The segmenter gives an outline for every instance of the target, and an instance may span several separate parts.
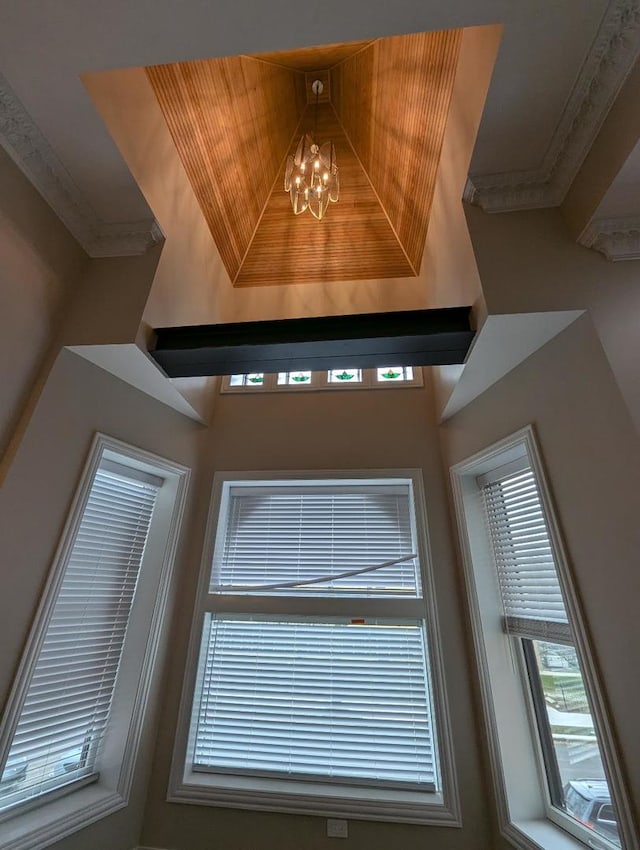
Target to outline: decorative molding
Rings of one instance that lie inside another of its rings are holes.
[[[464,199],[479,206],[486,212],[502,212],[558,206],[562,201],[585,158],[629,72],[640,55],[640,0],[610,0],[592,47],[583,65],[540,167],[532,170],[471,176],[465,188]]]
[[[611,219],[597,219],[591,222],[579,238],[579,243],[584,246],[600,252],[610,261],[635,260],[640,259],[640,218],[613,218]]]
[[[53,210],[73,236],[91,257],[102,257],[143,254],[151,245],[163,240],[163,234],[154,219],[130,222],[107,223],[102,221],[83,195],[71,176],[4,77],[0,74],[0,144]]]

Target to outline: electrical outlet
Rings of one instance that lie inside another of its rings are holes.
[[[333,838],[348,838],[348,820],[328,818],[327,821],[327,836]]]

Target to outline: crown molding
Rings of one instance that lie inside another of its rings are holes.
[[[0,144],[45,200],[90,257],[104,257],[142,254],[151,246],[164,238],[160,228],[153,218],[131,222],[108,223],[101,220],[86,199],[5,78],[0,74]]]
[[[613,218],[611,219],[601,219],[592,221],[579,238],[579,243],[584,246],[600,252],[610,261],[635,260],[640,259],[640,218]]]
[[[470,176],[465,188],[464,199],[479,206],[486,212],[503,212],[559,206],[562,202],[602,125],[610,108],[627,76],[640,54],[640,0],[610,0],[592,47],[586,58],[540,167],[533,170]]]

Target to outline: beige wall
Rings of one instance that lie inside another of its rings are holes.
[[[447,468],[531,422],[535,425],[562,533],[564,537],[611,712],[611,723],[618,738],[637,814],[640,803],[640,728],[638,723],[640,651],[638,624],[640,528],[640,445],[630,417],[590,319],[584,316],[445,424],[441,430],[445,463]]]
[[[609,217],[602,212],[598,213],[598,208],[640,138],[640,111],[636,108],[640,94],[640,61],[638,59],[626,79],[603,123],[562,204],[562,212],[574,238],[579,238],[585,228],[593,218]],[[634,189],[630,187],[629,196]]]
[[[6,449],[52,341],[62,306],[74,288],[87,257],[45,202],[0,147],[0,362],[2,366],[0,384],[0,462]]]
[[[154,758],[141,843],[178,850],[209,850],[212,839],[223,849],[329,847],[323,818],[245,812],[165,803],[165,797],[190,620],[213,473],[217,470],[420,467],[424,472],[449,697],[464,828],[458,829],[350,822],[350,848],[432,845],[437,848],[480,850],[490,846],[488,784],[478,760],[481,735],[477,728],[463,625],[466,619],[460,599],[439,450],[441,434],[446,467],[530,422],[535,424],[588,622],[635,799],[640,801],[640,736],[637,723],[638,681],[629,671],[638,668],[637,603],[640,593],[637,553],[640,549],[638,486],[640,479],[640,451],[632,422],[590,318],[585,316],[438,430],[434,424],[431,389],[300,394],[228,395],[218,398],[211,429],[198,426],[67,351],[58,358],[0,494],[0,646],[0,703],[6,693],[94,430],[100,430],[193,467],[197,472],[191,494],[185,536],[179,557],[168,663],[150,704],[152,719],[162,693],[162,715],[155,749],[153,722],[147,728],[132,806],[59,843],[58,850],[129,850],[139,842],[149,769]]]
[[[463,829],[351,821],[348,847],[354,850],[424,846],[470,850],[487,848],[488,808],[477,752],[478,747],[463,636],[436,429],[432,409],[431,389],[419,389],[267,394],[221,396],[216,404],[213,425],[205,439],[202,488],[198,495],[198,544],[194,548],[194,561],[183,565],[176,617],[171,636],[172,656],[165,678],[163,711],[141,844],[178,850],[210,850],[212,843],[225,850],[297,850],[301,847],[334,847],[336,841],[326,838],[326,819],[165,803],[179,700],[199,566],[196,550],[201,546],[214,470],[368,469],[417,467],[423,469],[447,683],[464,823]]]

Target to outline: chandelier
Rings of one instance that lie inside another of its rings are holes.
[[[313,135],[308,133],[301,137],[294,154],[287,157],[285,169],[284,190],[289,193],[293,211],[297,215],[308,209],[319,221],[323,218],[330,202],[337,202],[339,197],[339,182],[334,145],[332,141],[327,141],[321,144],[317,144],[317,125],[318,99],[324,88],[320,79],[312,83],[312,92],[316,95],[315,106],[314,129]]]

